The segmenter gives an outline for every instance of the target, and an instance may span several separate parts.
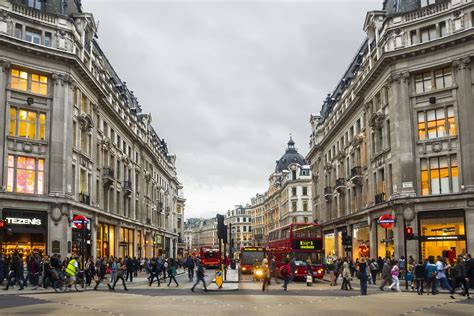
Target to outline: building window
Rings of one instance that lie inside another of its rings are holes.
[[[8,169],[7,192],[11,192],[35,194],[43,194],[44,180],[44,159],[38,159],[31,157],[17,156],[15,160],[15,155],[8,155]]]
[[[27,72],[16,69],[11,69],[10,88],[23,91],[28,91],[28,87],[30,87],[30,92],[43,95],[47,95],[47,91],[48,77],[35,74],[30,74]]]
[[[448,67],[446,68],[439,69],[432,72],[427,72],[415,75],[415,92],[418,93],[429,92],[435,89],[439,89],[451,87],[453,83],[452,68]]]
[[[437,36],[436,27],[433,25],[422,29],[420,29],[421,41],[423,43],[437,38]]]
[[[43,2],[45,2],[45,0],[27,0],[27,5],[32,8],[39,9],[37,10],[42,10],[43,6]]]
[[[415,76],[415,85],[416,93],[427,92],[432,91],[431,74],[430,72],[426,72],[426,73],[419,74]]]
[[[308,211],[308,202],[304,201],[303,202],[303,210],[304,212]]]
[[[446,156],[427,158],[421,159],[421,194],[425,196],[430,195],[454,193],[459,191],[458,166],[456,154],[450,156]]]
[[[292,202],[292,211],[295,212],[297,211],[297,203],[296,202]]]
[[[46,32],[44,38],[44,46],[51,47],[52,45],[52,34],[48,32]]]
[[[47,77],[34,74],[32,74],[31,77],[31,92],[43,95],[46,95],[47,93]]]
[[[447,29],[446,22],[442,21],[444,22],[440,22],[439,25],[440,37],[443,37],[447,35]]]
[[[424,7],[430,5],[435,4],[436,0],[421,0],[421,7]]]
[[[37,44],[41,44],[41,31],[28,27],[26,27],[25,30],[25,41],[26,41]]]
[[[297,195],[297,191],[296,187],[292,187],[292,196],[296,196]]]
[[[307,187],[303,187],[302,192],[302,193],[305,197],[308,193],[308,188]]]
[[[454,106],[449,106],[449,107],[430,110],[422,112],[418,112],[418,130],[419,140],[431,139],[435,139],[440,137],[449,136],[454,136],[457,134],[456,130],[456,126],[454,114]]]
[[[17,38],[22,39],[22,25],[17,23],[16,22],[15,27],[14,36]]]
[[[11,107],[10,110],[10,118],[9,135],[11,136],[29,138],[27,139],[45,140],[45,125],[46,117],[45,113],[24,110]]]

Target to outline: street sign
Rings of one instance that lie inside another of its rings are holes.
[[[216,284],[219,289],[222,288],[223,280],[223,271],[221,270],[216,270],[215,275],[215,280]]]
[[[385,214],[379,217],[381,218],[378,219],[378,223],[381,227],[385,229],[389,229],[393,227],[394,225],[395,219],[389,214]]]
[[[73,217],[73,221],[72,224],[74,228],[78,229],[82,229],[82,226],[83,222],[86,226],[90,226],[89,225],[90,220],[86,217],[82,215],[76,215]]]

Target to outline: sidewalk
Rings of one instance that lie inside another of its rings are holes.
[[[212,283],[208,286],[208,290],[213,291],[237,291],[239,288],[239,273],[237,269],[233,270],[232,269],[228,269],[227,271],[226,280],[224,281],[221,289],[218,288],[215,282],[215,277],[213,278]]]

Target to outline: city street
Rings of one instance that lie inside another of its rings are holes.
[[[454,301],[446,294],[419,296],[413,293],[381,292],[373,286],[369,286],[369,296],[360,297],[355,280],[353,291],[341,291],[339,287],[332,287],[324,281],[316,283],[308,288],[305,283],[291,283],[288,292],[284,292],[280,285],[272,284],[268,293],[261,293],[261,283],[252,282],[250,276],[245,276],[239,285],[239,291],[214,291],[204,292],[199,285],[194,294],[190,290],[191,284],[185,274],[178,276],[179,287],[163,285],[158,289],[155,283],[151,288],[147,285],[143,276],[136,279],[132,284],[128,283],[129,292],[125,292],[118,284],[115,293],[111,292],[103,285],[96,291],[89,290],[84,293],[70,292],[59,294],[43,290],[26,290],[22,292],[15,289],[0,293],[0,315],[19,314],[51,314],[74,315],[82,314],[93,315],[107,314],[112,315],[119,315],[155,313],[164,313],[174,315],[192,314],[197,315],[209,315],[210,312],[228,315],[254,314],[260,315],[340,315],[348,313],[352,315],[430,315],[434,314],[453,315],[471,315],[474,308],[474,300],[467,300],[461,296]],[[208,270],[208,282],[213,272]]]

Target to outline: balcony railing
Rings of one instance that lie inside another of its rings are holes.
[[[81,192],[80,194],[79,192],[79,200],[80,202],[85,204],[90,205],[90,198],[89,194]]]
[[[351,169],[351,178],[358,176],[361,176],[362,174],[362,168],[360,166],[356,166]]]
[[[380,204],[386,201],[386,195],[385,193],[381,193],[376,195],[375,196],[375,204]]]
[[[107,168],[103,168],[102,173],[103,185],[105,186],[109,186],[113,183],[114,179],[114,171],[112,168],[108,167]]]
[[[12,7],[13,11],[19,14],[38,20],[52,24],[56,24],[56,18],[55,16],[36,9],[21,5],[13,4]]]
[[[431,5],[421,9],[406,14],[405,17],[405,21],[407,22],[433,15],[446,10],[450,7],[449,6],[447,2],[443,2],[435,5]]]
[[[346,184],[346,180],[343,178],[340,178],[336,179],[336,188],[338,187],[345,186]]]
[[[131,194],[132,190],[132,185],[131,181],[124,181],[123,186],[122,188],[125,194]]]

